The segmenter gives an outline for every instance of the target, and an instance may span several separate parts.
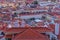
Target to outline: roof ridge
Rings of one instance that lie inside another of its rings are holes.
[[[43,35],[38,33],[35,31],[34,31],[30,28],[27,29],[27,30],[20,34],[18,34],[20,35],[15,38],[17,38],[25,33],[30,30],[31,31],[40,37],[40,34],[42,38],[43,37],[45,36]],[[32,36],[33,36],[33,35],[32,34]]]

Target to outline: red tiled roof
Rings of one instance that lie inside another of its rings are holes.
[[[21,28],[11,28],[6,30],[6,34],[13,34],[23,32],[27,29]]]
[[[48,40],[45,38],[47,37],[43,35],[36,32],[29,28],[30,29],[28,29],[22,33],[18,35],[15,36],[14,40]]]
[[[58,40],[60,40],[60,35],[58,35]]]
[[[50,27],[37,27],[39,28],[35,28],[32,30],[39,32],[39,33],[48,32],[53,32],[53,29]]]

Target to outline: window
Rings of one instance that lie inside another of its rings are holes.
[[[4,32],[1,31],[0,34],[0,36],[4,36],[5,35]]]
[[[56,0],[51,0],[52,2],[56,2]]]
[[[53,38],[50,40],[56,40],[55,37],[51,37]]]
[[[6,40],[13,40],[10,38],[6,38]]]
[[[14,0],[5,0],[8,2],[12,2]]]
[[[56,2],[56,0],[44,0],[47,1]]]

